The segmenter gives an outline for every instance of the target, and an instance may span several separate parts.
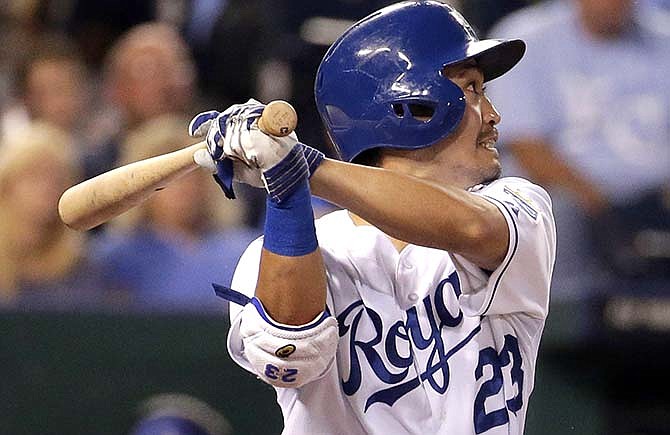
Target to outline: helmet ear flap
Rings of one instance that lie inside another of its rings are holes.
[[[424,102],[397,102],[392,104],[393,111],[398,118],[410,117],[417,121],[426,123],[431,121],[436,111],[434,105]]]
[[[414,145],[406,148],[417,148],[428,146],[445,137],[455,129],[462,119],[465,109],[465,96],[463,91],[457,84],[440,74],[413,74],[407,73],[403,80],[396,81],[389,87],[405,87],[407,82],[423,83],[425,85],[416,88],[415,96],[405,96],[393,99],[390,104],[391,110],[387,117],[395,116],[396,120],[395,124],[400,128],[395,134],[406,141],[406,143],[412,143],[412,139],[419,141]]]

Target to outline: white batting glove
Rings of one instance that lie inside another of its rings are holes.
[[[189,127],[189,134],[195,137],[206,136],[206,141],[210,154],[214,160],[219,161],[231,156],[225,156],[223,147],[224,141],[227,131],[227,122],[231,116],[237,116],[244,111],[246,115],[254,113],[260,115],[265,106],[254,99],[250,99],[245,104],[236,104],[229,107],[224,112],[219,112],[214,110],[203,112],[195,116],[191,121]]]
[[[197,164],[213,173],[215,180],[224,192],[226,197],[234,200],[235,196],[233,186],[233,181],[244,183],[257,187],[263,187],[260,169],[248,167],[242,161],[225,158],[221,146],[225,129],[221,132],[220,125],[225,126],[225,121],[230,114],[239,109],[244,105],[236,105],[231,107],[223,114],[214,110],[200,113],[191,120],[188,130],[190,135],[194,137],[206,136],[207,150],[198,150],[194,155],[194,160]]]
[[[262,172],[262,179],[271,200],[276,203],[280,203],[290,197],[295,190],[301,186],[301,180],[307,180],[310,174],[310,167],[304,152],[306,148],[299,142],[294,132],[285,137],[276,137],[263,133],[258,126],[259,115],[254,100],[250,100],[248,107],[230,116],[226,121],[225,135],[222,148],[224,156],[238,158],[250,166],[259,168]]]
[[[246,103],[232,105],[223,112],[209,111],[196,115],[190,123],[189,131],[192,136],[201,136],[206,135],[206,140],[210,154],[214,160],[218,161],[227,158],[238,159],[250,166],[265,170],[274,166],[285,157],[298,141],[296,134],[292,132],[288,137],[279,138],[262,133],[257,122],[266,106],[254,99],[249,99]]]
[[[265,171],[275,166],[288,155],[288,154],[298,143],[297,135],[293,132],[285,137],[276,137],[263,133],[257,124],[264,106],[255,100],[251,99],[246,103],[236,108],[225,118],[225,132],[221,146],[223,156],[240,159],[248,165]],[[209,132],[208,136],[216,137],[216,133]],[[225,111],[218,119],[224,118]],[[219,131],[222,130],[219,124]]]
[[[193,135],[205,135],[211,163],[203,152],[197,157],[203,166],[212,168],[212,161],[217,171],[216,180],[223,189],[227,196],[231,197],[233,180],[259,187],[265,187],[273,201],[280,202],[289,197],[301,179],[309,178],[323,160],[324,156],[321,152],[298,142],[297,135],[293,132],[289,136],[280,138],[263,133],[258,126],[258,120],[266,106],[251,98],[246,103],[233,105],[221,113],[214,111],[201,113],[192,120],[188,130]]]
[[[244,163],[238,160],[233,160],[233,178],[235,182],[242,183],[259,188],[263,188],[264,184],[262,179],[260,170],[255,168],[251,168]],[[207,149],[199,149],[194,154],[194,161],[200,166],[208,170],[213,174],[218,174],[217,162],[214,161]]]

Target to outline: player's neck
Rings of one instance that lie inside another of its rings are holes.
[[[374,226],[359,216],[349,211],[350,217],[356,226]],[[386,235],[390,240],[398,252],[400,252],[409,244],[401,240],[396,239],[390,236]]]

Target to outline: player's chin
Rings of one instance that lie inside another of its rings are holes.
[[[486,184],[494,181],[502,177],[502,166],[499,160],[496,158],[495,160],[485,167],[481,167],[480,175],[479,184]]]

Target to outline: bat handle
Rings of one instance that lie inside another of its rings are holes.
[[[194,160],[194,152],[207,146],[203,141],[183,149],[121,166],[75,185],[64,192],[59,201],[58,208],[61,219],[70,228],[82,231],[95,227],[143,202],[156,191],[161,189],[171,182],[193,171],[199,167]],[[280,137],[289,135],[297,126],[297,115],[291,104],[277,99],[266,106],[259,120],[259,128],[265,133]]]

